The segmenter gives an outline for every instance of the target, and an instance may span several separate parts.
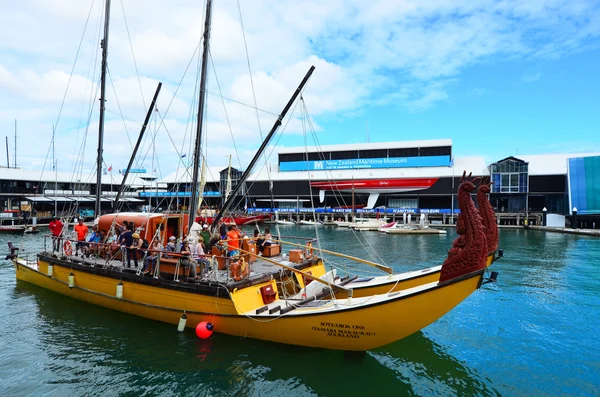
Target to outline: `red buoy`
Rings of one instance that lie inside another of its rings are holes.
[[[213,331],[213,324],[205,321],[201,321],[203,322],[198,323],[196,327],[196,333],[199,338],[204,339],[210,337]]]

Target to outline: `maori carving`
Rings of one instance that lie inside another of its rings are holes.
[[[485,268],[488,250],[484,230],[482,223],[481,217],[471,198],[471,194],[476,188],[475,184],[479,178],[472,178],[470,173],[467,177],[465,170],[458,189],[458,204],[461,212],[458,219],[457,230],[459,236],[455,239],[446,259],[442,266],[439,283],[451,280],[474,271]]]
[[[498,246],[498,228],[495,213],[488,199],[488,195],[490,192],[492,183],[489,178],[483,178],[477,190],[477,200],[480,216],[481,216],[489,252],[493,252],[497,250]]]

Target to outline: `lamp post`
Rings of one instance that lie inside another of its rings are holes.
[[[575,207],[573,207],[572,212],[572,223],[571,227],[574,229],[576,229],[578,228],[577,215],[577,208]]]
[[[547,208],[545,207],[542,209],[543,213],[543,217],[542,224],[543,226],[547,226]]]

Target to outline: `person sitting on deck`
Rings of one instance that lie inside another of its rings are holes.
[[[75,225],[74,230],[77,235],[77,241],[75,251],[76,256],[79,249],[83,256],[86,252],[86,245],[85,241],[88,233],[88,227],[84,223],[83,219],[80,218],[77,225]]]
[[[170,236],[167,244],[165,248],[165,251],[170,252],[176,252],[176,237],[174,236]],[[172,258],[172,256],[167,254],[165,254],[165,258]]]
[[[184,268],[189,268],[189,278],[193,278],[198,281],[197,270],[196,271],[197,262],[191,258],[191,252],[188,239],[183,241],[183,245],[181,251],[181,264]]]
[[[153,269],[155,268],[158,258],[159,252],[163,250],[163,247],[158,236],[155,236],[150,246],[150,250],[144,261],[144,266],[143,264],[142,272],[147,273],[148,264],[151,264]]]
[[[209,260],[205,258],[205,253],[203,249],[203,239],[201,238],[196,242],[192,242],[192,256],[198,263],[202,265],[203,269],[207,269],[210,265],[210,261]]]
[[[107,259],[111,259],[120,249],[120,247],[119,243],[121,234],[122,233],[120,227],[115,227],[117,228],[113,229],[113,233],[106,239],[107,251]]]
[[[213,234],[208,244],[208,246],[206,252],[210,254],[211,252],[212,254],[212,248],[213,246],[217,246],[217,248],[221,249],[223,248],[219,246],[219,243],[221,240],[220,234],[217,232]]]
[[[259,240],[259,245],[257,242],[259,253],[262,254],[263,252],[265,247],[272,245],[272,237],[269,227],[265,228],[263,239]]]
[[[92,232],[89,237],[88,242],[90,244],[86,244],[85,250],[85,254],[89,257],[90,253],[97,253],[98,243],[100,243],[100,234],[98,231],[98,227],[99,226],[95,225],[92,228]]]

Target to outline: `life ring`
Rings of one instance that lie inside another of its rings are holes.
[[[63,245],[63,249],[64,253],[68,256],[71,256],[72,254],[72,246],[70,241],[65,241]]]
[[[310,243],[309,241],[306,245],[307,250],[306,257],[312,257],[313,255],[313,249],[311,241]]]

